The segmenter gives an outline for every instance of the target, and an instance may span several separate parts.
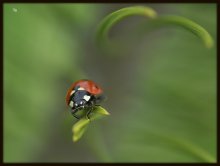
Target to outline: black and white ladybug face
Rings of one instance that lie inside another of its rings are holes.
[[[69,105],[73,110],[83,108],[89,105],[92,97],[90,93],[83,89],[83,88],[78,87],[76,88],[72,91],[70,95],[71,95]]]

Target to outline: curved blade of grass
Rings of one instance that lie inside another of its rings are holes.
[[[134,7],[129,7],[123,8],[112,13],[105,17],[103,21],[101,23],[98,29],[97,36],[98,43],[104,42],[103,41],[103,39],[106,43],[107,39],[107,35],[112,27],[121,20],[129,16],[133,16],[137,15],[146,16],[150,18],[155,18],[157,15],[157,13],[152,9],[148,7],[140,6],[136,6]]]
[[[105,17],[103,21],[101,23],[98,29],[97,35],[97,39],[99,44],[105,44],[108,42],[107,35],[112,27],[121,20],[129,16],[140,15],[144,16],[148,16],[150,18],[157,18],[150,21],[149,24],[154,23],[155,23],[157,28],[161,26],[172,25],[176,25],[185,28],[185,29],[190,31],[194,34],[201,39],[207,48],[211,48],[214,44],[213,40],[211,36],[203,27],[189,19],[179,16],[173,16],[173,15],[157,17],[157,16],[156,12],[152,9],[148,7],[137,6],[135,7],[131,7],[123,8],[112,13]]]
[[[72,128],[73,136],[73,142],[76,142],[77,141],[82,137],[86,130],[88,126],[88,125],[90,122],[91,121],[98,119],[106,115],[110,115],[105,109],[100,106],[95,106],[93,110],[90,115],[90,119],[87,118],[86,114],[75,124],[74,124]]]
[[[207,48],[211,48],[212,47],[214,43],[212,38],[211,36],[203,27],[187,18],[179,16],[167,15],[169,16],[164,16],[158,17],[155,19],[150,21],[149,23],[152,29],[154,30],[158,28],[166,26],[171,25],[182,27],[191,32],[201,39]]]
[[[215,163],[216,161],[215,157],[210,154],[206,151],[200,147],[188,141],[180,139],[174,139],[173,137],[173,140],[171,139],[173,142],[174,143],[181,148],[187,152],[191,153],[199,158],[205,162]]]
[[[209,162],[213,163],[217,161],[216,160],[215,157],[214,157],[206,151],[200,147],[196,145],[185,139],[180,138],[173,135],[168,135],[164,133],[157,133],[154,131],[150,132],[149,133],[153,136],[157,136],[153,139],[160,139],[166,142],[166,144],[174,145],[177,148],[188,153],[190,153],[205,162]]]

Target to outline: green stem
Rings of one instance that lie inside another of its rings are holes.
[[[169,145],[173,145],[177,148],[192,154],[198,158],[205,162],[214,163],[216,162],[216,159],[206,151],[198,146],[195,145],[186,140],[173,136],[169,135],[170,136],[160,133],[151,132],[149,133],[153,136],[156,136],[157,138],[161,138],[165,141],[166,139],[166,141],[171,144]]]
[[[112,13],[105,17],[103,21],[101,23],[98,29],[97,34],[97,40],[99,44],[109,45],[108,37],[107,37],[110,30],[113,26],[121,20],[129,16],[133,16],[137,15],[146,16],[152,19],[148,22],[150,27],[155,29],[156,28],[165,26],[170,25],[174,25],[182,27],[191,32],[201,39],[207,48],[209,48],[213,47],[214,43],[214,42],[211,36],[203,27],[196,23],[186,18],[179,16],[167,15],[169,16],[163,16],[157,17],[157,16],[156,12],[152,9],[147,7],[137,6],[135,7],[131,7],[123,8]]]
[[[98,124],[94,126],[91,126],[90,130],[88,134],[88,137],[85,139],[89,140],[87,141],[89,146],[91,149],[101,161],[102,162],[112,162],[112,160],[109,154],[105,143],[104,140],[103,136],[102,136],[100,131],[99,124]]]
[[[173,140],[176,144],[181,146],[184,150],[193,154],[199,158],[206,162],[210,162],[212,163],[216,162],[216,159],[207,152],[201,148],[186,141],[182,140]]]
[[[169,16],[163,16],[157,17],[157,19],[152,20],[148,23],[150,24],[154,24],[152,25],[151,25],[151,29],[160,28],[168,25],[172,25],[182,27],[191,32],[201,39],[207,48],[211,48],[214,44],[214,42],[211,36],[203,27],[192,21],[186,18],[179,16],[167,15]]]
[[[150,18],[154,18],[157,16],[156,12],[152,9],[148,7],[136,6],[134,7],[129,7],[123,8],[112,13],[105,17],[103,21],[101,23],[98,29],[97,36],[98,41],[99,43],[103,41],[104,40],[102,39],[107,40],[107,36],[111,28],[117,23],[121,20],[129,16],[139,15],[144,16],[146,16]]]

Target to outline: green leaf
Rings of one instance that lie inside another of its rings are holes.
[[[94,110],[94,113],[99,114],[106,115],[110,115],[109,111],[108,113],[107,111],[108,110],[106,110],[100,106],[96,106]]]
[[[73,142],[76,142],[77,141],[82,137],[88,126],[88,125],[90,122],[91,121],[98,119],[104,116],[105,115],[110,115],[105,109],[100,106],[96,106],[92,109],[94,110],[90,113],[90,118],[89,120],[86,114],[74,125],[73,126],[72,130],[73,134]],[[89,110],[84,111],[86,112]]]
[[[97,35],[97,39],[99,43],[103,43],[103,39],[106,43],[107,37],[107,35],[112,27],[120,21],[125,18],[129,16],[141,15],[142,16],[147,16],[147,17],[152,19],[156,17],[157,15],[157,13],[152,9],[148,7],[140,6],[136,6],[134,7],[129,7],[123,8],[112,13],[105,17],[103,21],[101,23],[98,29]]]
[[[87,117],[84,117],[81,119],[74,125],[72,130],[74,134],[73,137],[73,142],[75,142],[79,140],[82,136],[86,130],[87,129],[87,125],[88,125],[90,121]]]

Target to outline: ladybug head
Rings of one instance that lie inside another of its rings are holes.
[[[69,105],[73,110],[77,110],[85,107],[88,106],[91,100],[91,96],[92,98],[91,94],[84,89],[80,87],[76,87],[72,92],[71,95]]]

